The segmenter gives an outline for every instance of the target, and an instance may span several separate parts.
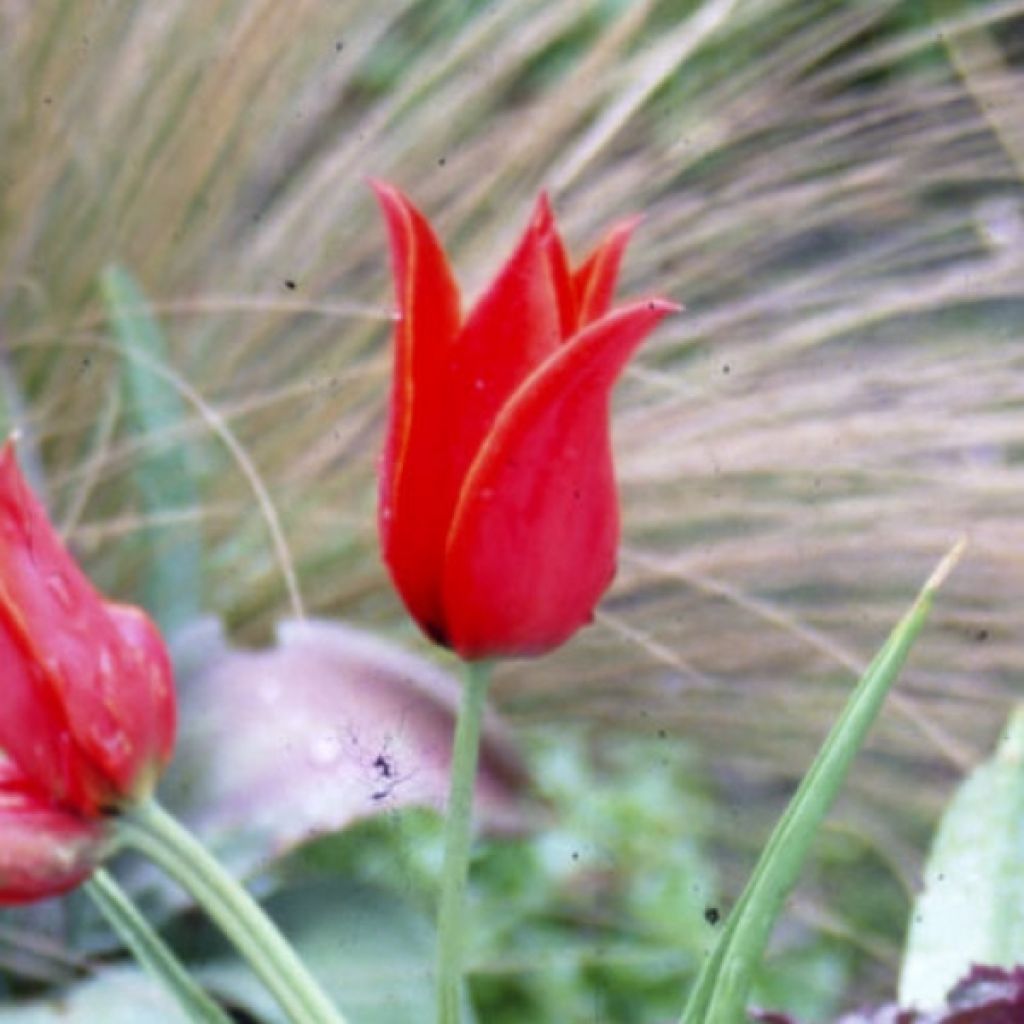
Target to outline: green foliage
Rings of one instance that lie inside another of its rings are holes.
[[[153,522],[168,514],[195,509],[199,503],[191,448],[179,439],[187,418],[183,399],[166,376],[167,348],[159,326],[136,279],[123,267],[110,266],[103,272],[102,290],[117,338],[123,349],[122,384],[129,427],[143,440],[145,454],[135,463],[134,474],[143,511]],[[199,617],[201,606],[202,578],[202,547],[198,529],[193,522],[168,534],[157,525],[148,526],[140,539],[147,549],[148,570],[142,572],[145,604],[164,629],[172,632]]]
[[[928,580],[911,608],[895,627],[859,681],[771,835],[711,957],[706,960],[690,994],[681,1021],[685,1024],[731,1024],[741,1019],[748,1004],[754,977],[783,905],[799,879],[812,845],[827,813],[845,783],[847,774],[926,620],[936,592],[962,553],[963,541],[951,550]]]
[[[163,1024],[190,1024],[189,1019],[164,989],[140,970],[129,967],[118,967],[104,970],[66,993],[44,1000],[8,1004],[0,1007],[0,1024],[95,1024],[99,1021],[109,1024],[139,1024],[140,1020],[158,1020]]]
[[[955,793],[940,822],[925,871],[925,887],[913,908],[900,982],[900,1002],[924,1009],[942,1008],[946,994],[975,964],[1011,967],[1024,963],[1024,709],[1016,710],[992,759],[978,767]]]
[[[718,926],[709,922],[705,912],[719,904],[718,883],[706,840],[713,823],[711,796],[692,748],[668,736],[638,737],[608,743],[562,732],[531,736],[530,758],[544,802],[543,819],[535,833],[521,838],[490,839],[479,846],[471,877],[471,988],[480,1019],[492,1024],[557,1024],[586,1017],[598,1005],[616,1021],[640,1021],[677,1011],[685,982],[712,942]],[[441,826],[436,814],[410,811],[367,822],[345,833],[314,842],[287,862],[285,877],[342,875],[384,887],[429,910],[441,867]]]
[[[768,958],[752,989],[750,1005],[784,1010],[802,1020],[811,1021],[831,1020],[844,1008],[842,993],[846,990],[853,972],[849,947],[836,941],[818,940]]]
[[[630,1021],[677,1010],[684,981],[713,940],[715,927],[705,919],[705,909],[718,903],[718,885],[705,840],[713,820],[709,795],[691,748],[662,736],[593,747],[563,735],[541,737],[534,752],[542,794],[551,802],[548,819],[536,837],[524,843],[488,847],[479,863],[477,900],[478,954],[474,987],[483,1019],[511,1024],[517,1018],[503,1008],[525,1002],[538,1022],[582,1019],[598,1005],[613,1020]]]
[[[276,894],[266,902],[267,909],[326,992],[353,1024],[408,1024],[425,1019],[424,1008],[433,1004],[432,981],[433,928],[427,917],[399,895],[379,888],[336,879],[292,887]],[[287,1024],[287,1019],[245,965],[215,944],[207,950],[208,958],[196,967],[198,975],[213,990],[258,1016],[265,1024]],[[470,1015],[465,1024],[474,1024]]]

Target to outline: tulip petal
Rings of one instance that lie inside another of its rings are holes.
[[[524,383],[502,412],[467,475],[448,540],[444,585],[445,611],[451,645],[465,658],[540,653],[560,644],[591,618],[594,606],[614,575],[619,530],[618,507],[609,437],[609,400],[611,389],[633,351],[664,315],[678,308],[662,300],[648,300],[620,309],[580,332],[564,345]]]
[[[53,799],[90,814],[133,792],[139,775],[152,761],[153,751],[147,748],[148,730],[137,731],[138,704],[149,697],[135,672],[137,655],[94,588],[67,552],[19,469],[10,442],[0,452],[0,655],[3,659],[4,714],[0,718],[0,748]]]
[[[12,763],[0,757],[0,906],[9,906],[54,896],[73,888],[91,873],[100,855],[104,833],[102,825],[55,807]]]
[[[521,240],[488,289],[477,302],[458,337],[452,372],[457,401],[458,432],[453,436],[456,490],[450,495],[449,516],[453,512],[462,480],[500,411],[524,380],[559,347],[562,337],[560,305],[551,252],[552,238],[557,239],[547,198],[542,196]]]
[[[590,254],[573,274],[573,285],[579,310],[579,323],[581,327],[597,320],[606,314],[610,308],[624,252],[633,232],[643,218],[635,217],[616,225]]]
[[[105,609],[121,639],[118,655],[122,676],[133,680],[133,686],[122,688],[117,697],[120,718],[139,751],[148,757],[148,762],[134,764],[124,792],[130,799],[142,799],[150,794],[161,771],[170,760],[174,745],[176,728],[176,702],[172,669],[168,651],[159,630],[150,618],[137,607],[106,602]]]
[[[538,233],[543,250],[547,258],[558,307],[560,332],[563,340],[568,339],[576,331],[578,319],[577,298],[567,253],[558,229],[547,193],[542,193],[538,201],[531,228]]]
[[[0,749],[6,749],[30,777],[45,788],[51,799],[88,811],[96,807],[91,793],[102,787],[102,780],[88,761],[75,748],[66,715],[55,691],[38,678],[31,652],[26,651],[20,639],[9,627],[5,617],[0,610],[0,663],[2,667],[3,713],[0,717]]]
[[[427,221],[400,191],[376,181],[373,186],[387,223],[391,244],[399,318],[395,339],[394,369],[388,429],[380,475],[379,527],[384,558],[410,612],[430,635],[438,635],[442,629],[440,588],[439,583],[443,546],[453,499],[444,498],[456,488],[448,461],[451,408],[450,375],[452,347],[460,326],[459,292],[442,249]]]
[[[395,519],[414,518],[422,544],[413,555],[412,549],[401,552],[414,568],[404,578],[395,573],[396,582],[414,616],[436,642],[447,643],[441,591],[445,542],[465,475],[501,410],[523,381],[562,344],[562,317],[575,317],[574,309],[561,309],[557,266],[561,266],[562,298],[573,301],[567,262],[546,197],[542,196],[518,245],[474,307],[455,342],[450,360],[438,360],[450,373],[445,403],[437,408],[433,429],[418,419],[414,431],[424,430],[424,437],[415,437],[421,480],[395,507]],[[423,600],[414,604],[405,585],[418,571],[433,582],[432,605]]]

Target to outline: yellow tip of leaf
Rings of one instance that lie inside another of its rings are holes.
[[[935,569],[924,586],[923,591],[928,594],[934,593],[942,586],[960,560],[967,546],[968,541],[966,535],[962,535],[956,542]]]

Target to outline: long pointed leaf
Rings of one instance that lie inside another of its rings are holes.
[[[167,353],[163,335],[135,278],[124,268],[109,265],[102,277],[102,290],[118,340],[125,349],[139,353],[142,358],[126,358],[121,361],[122,381],[128,416],[133,428],[150,441],[138,462],[135,475],[145,513],[154,518],[171,510],[196,507],[197,495],[187,451],[182,446],[167,446],[160,437],[178,428],[187,419],[184,403],[167,381],[151,371],[148,364],[166,364]],[[199,617],[201,600],[201,546],[198,530],[194,526],[176,525],[172,537],[164,537],[158,527],[149,527],[146,537],[151,563],[146,578],[145,603],[165,630],[172,631]]]
[[[795,885],[814,838],[844,782],[851,765],[927,618],[935,593],[957,561],[963,549],[963,541],[949,552],[924,586],[913,606],[899,623],[862,676],[773,833],[713,953],[701,970],[683,1013],[680,1024],[737,1024],[743,1020],[752,980],[784,902]]]

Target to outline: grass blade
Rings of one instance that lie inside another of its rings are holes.
[[[805,860],[823,820],[842,787],[850,767],[925,622],[937,590],[959,559],[965,543],[961,541],[947,554],[922,589],[914,604],[894,629],[861,678],[769,840],[715,950],[698,977],[681,1018],[681,1024],[737,1024],[742,1021],[754,974],[761,960],[781,908],[798,879]]]
[[[143,358],[121,360],[122,383],[130,425],[150,441],[134,471],[144,513],[155,516],[171,509],[196,507],[197,495],[186,448],[167,445],[160,441],[161,435],[175,431],[186,419],[186,410],[181,399],[165,378],[151,371],[148,364],[167,364],[165,339],[135,278],[121,266],[108,266],[102,276],[102,292],[120,345]],[[159,527],[149,527],[144,537],[150,561],[145,577],[144,602],[164,629],[171,632],[199,616],[201,601],[201,540],[194,525],[176,525],[172,540],[159,535]]]

